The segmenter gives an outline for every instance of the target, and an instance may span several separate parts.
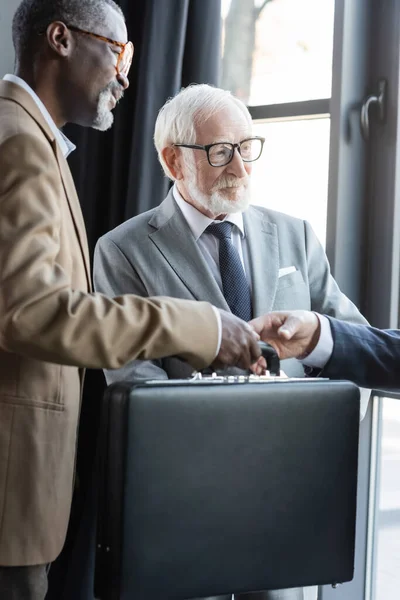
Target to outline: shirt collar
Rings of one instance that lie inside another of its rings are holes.
[[[32,97],[52,131],[61,148],[63,154],[66,159],[76,148],[76,147],[63,133],[56,125],[50,114],[41,100],[31,87],[22,79],[16,75],[8,74],[4,76],[4,80],[11,82],[21,87]]]
[[[215,221],[202,213],[192,205],[185,201],[181,195],[175,183],[173,189],[173,195],[175,200],[182,212],[196,240],[197,241],[209,225]],[[238,229],[243,239],[245,235],[243,220],[243,214],[239,211],[238,213],[228,214],[224,220],[233,223]]]

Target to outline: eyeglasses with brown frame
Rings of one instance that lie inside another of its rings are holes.
[[[120,42],[101,35],[90,32],[71,25],[67,25],[69,30],[84,34],[94,38],[105,42],[109,44],[117,47],[121,49],[117,60],[116,69],[118,75],[122,74],[127,77],[131,66],[134,52],[134,48],[133,43],[129,41],[125,43]]]

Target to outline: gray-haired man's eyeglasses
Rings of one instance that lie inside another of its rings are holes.
[[[225,166],[231,162],[233,158],[235,149],[237,149],[244,163],[245,162],[252,162],[258,159],[261,155],[263,148],[265,138],[257,136],[257,137],[248,138],[238,143],[220,142],[206,145],[176,144],[172,146],[204,150],[207,154],[208,163],[213,167],[220,167]]]

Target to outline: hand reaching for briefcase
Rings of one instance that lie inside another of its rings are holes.
[[[219,309],[220,317],[221,315],[222,335],[220,348],[212,367],[221,368],[225,366],[236,366],[243,369],[249,369],[258,359],[261,353],[258,344],[259,336],[250,325],[229,312]]]

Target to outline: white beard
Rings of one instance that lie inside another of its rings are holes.
[[[191,198],[199,203],[204,208],[216,216],[223,214],[231,214],[245,211],[250,204],[251,192],[250,178],[248,177],[243,181],[231,176],[221,177],[217,184],[211,191],[211,195],[207,195],[198,188],[197,184],[195,171],[189,165],[190,175],[185,179],[186,187]],[[219,189],[229,187],[239,188],[237,192],[235,200],[230,200]]]
[[[111,82],[100,94],[98,102],[97,110],[97,114],[93,123],[92,127],[100,131],[105,131],[111,128],[113,124],[114,120],[114,116],[111,111],[109,107],[109,103],[112,96],[113,88],[118,84]]]

